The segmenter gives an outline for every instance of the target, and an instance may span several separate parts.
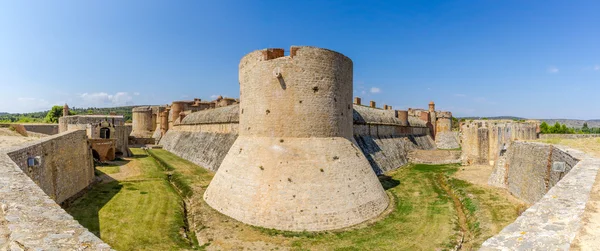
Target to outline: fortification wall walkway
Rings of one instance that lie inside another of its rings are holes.
[[[77,222],[52,199],[32,180],[20,168],[7,154],[7,152],[15,152],[27,148],[36,149],[37,145],[58,144],[65,139],[71,140],[70,135],[78,136],[78,132],[70,132],[53,137],[45,138],[26,144],[26,146],[13,149],[0,148],[0,250],[110,250],[109,246]],[[60,136],[70,134],[65,137]]]
[[[553,146],[564,153],[580,161],[538,201],[524,212],[517,220],[505,228],[497,235],[484,242],[480,250],[569,250],[581,228],[586,224],[583,220],[583,216],[600,167],[600,160],[575,149],[562,146]]]

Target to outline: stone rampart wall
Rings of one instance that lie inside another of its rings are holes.
[[[169,151],[180,157],[190,161],[209,170],[216,171],[219,167],[225,156],[237,138],[238,136],[239,104],[229,106],[195,112],[185,117],[182,122],[171,129],[161,138],[160,143],[164,149]]]
[[[503,160],[498,162],[494,169],[489,181],[491,185],[506,188],[514,195],[531,204],[535,203],[541,198],[556,184],[577,164],[579,160],[551,145],[528,142],[514,142],[507,151]],[[558,171],[553,169],[553,164],[557,162],[565,162],[565,167],[564,171]]]
[[[430,164],[434,165],[449,164],[454,164],[461,163],[461,150],[413,150],[408,154],[408,158],[410,163],[421,164]]]
[[[165,150],[169,151],[180,157],[190,161],[209,170],[216,171],[219,167],[225,156],[239,135],[236,133],[220,133],[197,131],[196,132],[188,131],[169,130],[163,137],[161,140],[161,144]]]
[[[0,153],[0,249],[5,250],[111,250],[109,246],[77,222],[54,201],[12,161],[10,157],[4,153]]]
[[[459,143],[458,134],[458,132],[452,131],[441,131],[443,132],[438,132],[436,133],[435,142],[438,149],[457,149],[461,147]]]
[[[395,117],[395,111],[370,108],[354,104],[353,118],[354,122],[353,131],[355,140],[377,174],[393,170],[408,163],[408,152],[415,149],[431,150],[436,148],[435,143],[429,134],[429,128],[422,126],[408,126],[400,120]],[[239,128],[239,104],[224,107],[200,111],[187,115],[180,124],[176,125],[165,134],[159,143],[167,150],[178,156],[211,170],[216,171],[238,136]]]
[[[477,120],[462,123],[460,127],[460,139],[463,152],[463,164],[480,164],[493,165],[498,158],[500,150],[509,147],[512,142],[516,140],[529,140],[537,138],[537,133],[538,123],[534,121],[528,122],[521,122],[506,120]]]
[[[484,242],[480,250],[569,250],[572,243],[584,223],[582,216],[585,210],[586,204],[590,198],[590,194],[600,167],[600,160],[591,157],[579,151],[560,146],[536,145],[528,143],[524,144],[519,143],[521,149],[529,152],[528,162],[536,160],[544,165],[551,160],[560,159],[573,163],[579,160],[568,173],[546,193],[512,223],[503,229],[500,233]],[[531,176],[526,172],[517,173],[512,173],[523,176]],[[535,172],[545,173],[545,170],[531,169]],[[545,169],[543,165],[536,168]],[[545,175],[537,175],[538,179]],[[553,158],[548,158],[550,154]]]
[[[36,141],[29,142],[20,148],[9,151],[8,155],[19,167],[22,171],[26,174],[47,194],[59,204],[70,198],[89,186],[94,180],[94,169],[91,151],[88,145],[87,137],[85,131],[70,131],[72,132],[63,133]],[[28,159],[39,157],[33,166],[28,165]]]
[[[50,135],[54,135],[59,133],[59,128],[58,124],[22,124],[25,128],[27,131],[32,132],[40,133]]]
[[[431,137],[429,128],[419,125],[415,126],[413,122],[410,127],[394,116],[396,111],[390,110],[384,110],[354,105],[354,138],[374,170],[379,175],[398,168],[408,163],[408,153],[415,149],[431,150],[436,148],[435,143]]]

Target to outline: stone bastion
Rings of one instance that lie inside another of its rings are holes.
[[[597,223],[584,220],[584,213],[588,213],[586,207],[590,202],[590,197],[600,166],[600,160],[584,153],[567,147],[537,143],[521,142],[514,142],[508,149],[503,161],[498,161],[490,178],[489,183],[506,189],[516,196],[528,202],[533,204],[512,223],[503,229],[500,233],[484,242],[480,250],[570,250],[575,244],[593,251],[596,247],[588,246],[595,241],[587,242],[586,238],[597,238],[593,235],[585,235],[584,229],[597,228]]]
[[[58,205],[79,194],[94,181],[94,168],[85,130],[73,130],[37,140],[15,148],[5,149],[0,148],[0,250],[111,250],[109,246],[81,225]]]
[[[371,167],[353,137],[352,98],[352,61],[341,53],[313,47],[292,47],[289,56],[283,56],[283,49],[270,49],[254,51],[242,58],[239,68],[240,92],[240,111],[239,134],[205,193],[204,198],[209,205],[224,214],[248,224],[274,229],[296,231],[313,231],[337,229],[357,224],[377,216],[387,208],[389,200]]]

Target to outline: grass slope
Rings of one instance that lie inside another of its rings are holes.
[[[179,197],[167,182],[167,177],[191,206],[190,211],[191,223],[203,248],[218,250],[238,250],[242,249],[265,250],[289,249],[294,250],[452,250],[458,243],[466,230],[463,249],[478,248],[484,240],[497,233],[517,217],[523,208],[492,188],[479,186],[454,178],[453,174],[461,167],[456,165],[412,165],[387,173],[388,177],[381,180],[389,195],[394,197],[393,211],[379,221],[350,230],[314,233],[300,232],[285,232],[246,225],[224,215],[209,207],[202,199],[202,194],[212,178],[212,173],[188,161],[182,159],[164,150],[154,149],[148,151],[157,161],[144,154],[140,149],[134,149],[135,156],[128,165],[139,165],[143,171],[140,176],[99,185],[68,209],[79,221],[118,250],[146,249],[151,250],[166,250],[189,249],[190,245],[181,236],[184,226],[182,208]],[[98,168],[107,172],[117,171],[111,166]]]
[[[171,250],[190,249],[191,247],[181,233],[184,227],[183,207],[180,198],[168,182],[165,173],[154,160],[139,149],[131,149],[135,156],[129,160],[128,165],[134,165],[141,169],[141,175],[124,179],[120,181],[113,181],[96,185],[86,194],[72,203],[67,211],[84,226],[117,250]],[[113,166],[99,167],[99,171],[115,172],[119,171]]]
[[[300,232],[286,232],[249,226],[223,215],[209,207],[202,200],[202,193],[211,180],[213,174],[164,150],[148,150],[151,154],[171,170],[175,184],[183,191],[190,190],[190,197],[193,205],[194,221],[198,235],[203,240],[201,244],[217,250],[239,249],[276,250],[280,248],[289,248],[295,250],[452,250],[460,239],[461,233],[456,209],[450,196],[441,186],[440,177],[444,182],[444,186],[449,187],[454,195],[460,198],[462,204],[461,211],[465,212],[470,235],[463,246],[476,248],[488,237],[498,232],[518,216],[519,206],[514,204],[493,189],[482,187],[451,177],[460,166],[454,165],[413,165],[388,173],[389,177],[382,180],[382,184],[389,194],[395,198],[394,209],[389,215],[374,223],[354,230],[316,233]]]

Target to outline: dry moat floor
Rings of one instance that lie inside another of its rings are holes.
[[[485,240],[516,219],[526,206],[505,192],[483,185],[479,176],[489,174],[485,168],[472,169],[456,165],[410,165],[389,173],[379,179],[393,200],[391,211],[375,223],[367,223],[345,231],[314,233],[285,232],[249,226],[221,214],[207,206],[202,199],[202,193],[209,183],[213,174],[164,150],[149,150],[133,149],[134,157],[99,167],[97,173],[103,180],[82,197],[73,202],[67,209],[79,222],[117,250],[308,250],[450,250],[461,242],[463,250],[476,249]],[[192,227],[188,227],[185,222],[187,216]],[[189,228],[197,230],[197,234],[191,232]]]

